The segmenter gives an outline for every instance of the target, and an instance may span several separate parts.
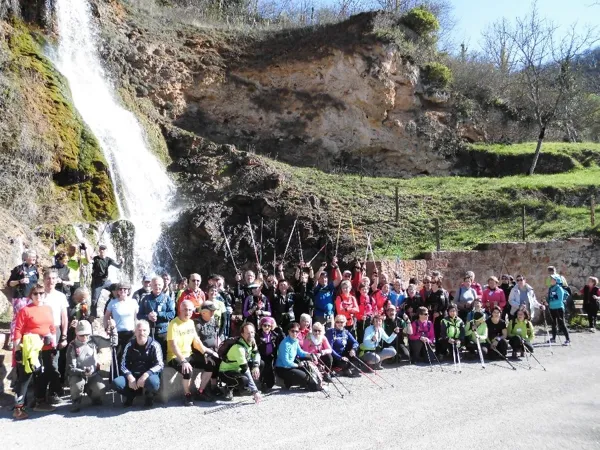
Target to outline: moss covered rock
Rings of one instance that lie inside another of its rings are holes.
[[[43,146],[39,151],[51,151],[53,160],[52,174],[54,182],[61,188],[66,190],[72,200],[78,203],[84,220],[102,220],[115,219],[119,213],[105,158],[97,141],[73,106],[67,82],[43,53],[44,38],[39,32],[30,30],[23,22],[13,21],[8,41],[10,56],[9,68],[19,86],[24,102],[25,115],[34,121]]]

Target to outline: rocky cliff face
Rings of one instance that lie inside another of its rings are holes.
[[[126,85],[136,92],[138,98],[149,98],[167,122],[220,143],[234,144],[240,149],[254,151],[297,165],[317,167],[324,170],[402,177],[418,174],[447,174],[453,163],[447,143],[455,138],[445,94],[425,94],[418,67],[402,56],[396,45],[379,39],[374,31],[374,14],[360,14],[343,23],[318,29],[280,32],[250,42],[218,32],[179,27],[175,29],[159,28],[147,18],[144,26],[125,20],[125,12],[115,14],[114,2],[100,3],[99,16],[110,44],[105,46],[105,59]]]

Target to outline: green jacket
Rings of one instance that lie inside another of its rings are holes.
[[[465,329],[464,322],[458,316],[453,319],[449,317],[442,319],[441,324],[442,324],[441,331],[441,339],[457,339],[463,342],[465,334]]]
[[[488,342],[488,331],[486,322],[482,320],[482,322],[477,328],[477,334],[479,338],[481,344]],[[474,320],[472,320],[467,323],[466,328],[465,335],[467,339],[471,342],[476,343],[476,336],[473,330],[473,326]]]
[[[231,372],[229,371],[237,372],[242,371],[242,366],[246,366],[248,368],[258,367],[260,364],[260,356],[256,345],[250,346],[241,336],[238,341],[230,347],[226,355],[226,359],[221,362],[219,369],[220,372]]]
[[[519,321],[515,318],[516,319],[510,320],[507,328],[508,332],[508,338],[518,336],[527,341],[530,342],[534,339],[534,328],[529,320],[523,321]]]

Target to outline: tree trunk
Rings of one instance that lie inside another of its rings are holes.
[[[532,164],[529,171],[529,175],[533,175],[538,161],[542,145],[545,135],[545,127],[544,125],[541,129],[538,139],[537,145]]]

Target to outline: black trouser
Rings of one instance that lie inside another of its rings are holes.
[[[212,371],[212,364],[206,362],[204,355],[194,351],[190,357],[184,359],[184,361],[188,362],[192,367],[197,369],[206,370],[207,364],[211,364],[210,365]],[[182,369],[182,365],[175,357],[168,362],[169,366],[177,370],[181,374],[183,379],[187,380],[191,379],[193,374],[193,370],[188,373],[183,373]]]
[[[192,355],[189,361],[192,366],[201,370],[204,372],[209,372],[212,374],[211,379],[217,379],[221,362],[219,358],[212,356],[206,357],[202,354],[194,349]]]
[[[98,317],[97,312],[97,307],[100,295],[103,289],[108,289],[111,283],[105,278],[103,279],[92,279],[91,286],[91,291],[92,295],[91,302],[91,316]]]
[[[465,343],[465,347],[466,347],[468,351],[476,353],[478,349],[477,344],[477,343],[472,341],[468,341]],[[484,357],[488,356],[489,351],[488,346],[490,345],[486,343],[480,343],[481,351]]]
[[[221,381],[226,385],[227,389],[232,389],[241,390],[246,388],[249,384],[249,380],[246,373],[242,373],[238,371],[229,371],[225,372],[221,372],[218,374]]]
[[[167,353],[167,332],[163,332],[165,333],[155,333],[153,337],[160,344],[163,356],[163,360],[166,359]]]
[[[598,309],[593,310],[593,309],[588,308],[587,311],[588,318],[589,328],[596,328],[596,323],[597,319]]]
[[[555,339],[557,334],[557,323],[560,330],[564,335],[567,340],[569,340],[569,333],[567,329],[565,324],[564,313],[564,309],[550,309],[551,322],[552,330],[552,338]]]
[[[268,355],[261,355],[261,365],[260,376],[259,380],[262,388],[267,388],[269,389],[273,387],[275,383],[274,362],[275,358],[273,354]]]
[[[430,357],[432,359],[435,357],[431,350],[431,343],[426,346],[424,342],[420,340],[409,340],[410,353],[412,361],[415,362],[419,361],[424,362],[428,362]],[[429,358],[427,353],[429,351]]]
[[[514,336],[509,339],[509,343],[513,351],[517,352],[518,351],[525,351],[523,347],[524,346],[528,349],[531,354],[534,350],[532,345],[518,336]]]
[[[495,348],[502,356],[506,357],[506,355],[508,351],[508,344],[506,340],[502,339],[503,340],[497,341],[497,344]],[[490,348],[488,354],[490,359],[503,359],[498,353]],[[491,348],[491,343],[490,346]]]
[[[42,350],[41,355],[41,360],[43,368],[41,372],[40,371],[36,372],[35,379],[35,385],[36,399],[41,400],[45,400],[45,396],[47,389],[50,394],[62,395],[62,386],[60,378],[60,374],[58,365],[59,359],[59,352],[54,348],[53,350]]]
[[[356,337],[357,342],[362,343],[364,336],[364,332],[367,327],[370,326],[372,319],[370,316],[366,316],[363,320],[358,320],[357,323],[356,334],[355,339]]]
[[[436,352],[440,355],[448,355],[450,351],[452,348],[452,344],[450,344],[448,338],[444,339],[436,340],[436,344],[435,348]]]
[[[342,356],[347,358],[350,362],[342,360],[341,358],[337,358],[333,357],[332,360],[332,367],[340,368],[343,370],[354,368],[350,363],[351,361],[356,367],[360,367],[360,363],[356,360],[356,356],[351,358],[349,354],[350,349],[346,349],[342,354]]]
[[[383,348],[392,347],[396,350],[396,355],[393,360],[399,361],[402,359],[410,360],[410,354],[408,349],[401,339],[398,336],[389,344],[385,342],[383,344]]]
[[[275,370],[276,374],[283,379],[286,388],[294,386],[304,387],[311,388],[316,388],[316,384],[308,374],[306,371],[300,368],[286,368],[276,367]]]

